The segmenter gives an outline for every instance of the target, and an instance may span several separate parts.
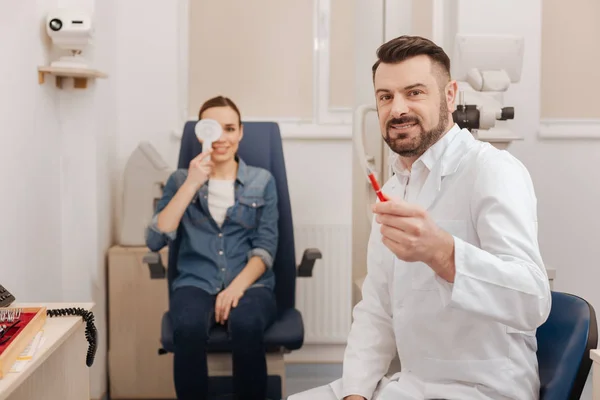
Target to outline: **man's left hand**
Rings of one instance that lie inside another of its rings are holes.
[[[235,286],[229,286],[218,294],[216,299],[215,306],[215,319],[218,324],[224,324],[228,319],[231,309],[237,307],[239,301],[243,295],[244,291],[236,288]]]
[[[402,200],[390,199],[389,201],[376,203],[373,207],[373,211],[376,215],[376,221],[381,225],[382,243],[400,259],[407,262],[421,262],[425,263],[444,279],[450,282],[454,281],[455,270],[454,259],[454,238],[447,232],[438,227],[435,222],[424,209],[416,205],[408,203]]]

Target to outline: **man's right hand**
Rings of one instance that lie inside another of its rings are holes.
[[[365,400],[367,399],[359,395],[351,395],[346,397],[345,396],[344,400]]]
[[[192,186],[197,190],[208,180],[210,175],[212,172],[214,165],[208,157],[212,152],[212,148],[207,151],[201,153],[197,156],[191,161],[189,166],[188,175],[186,179],[186,183]]]

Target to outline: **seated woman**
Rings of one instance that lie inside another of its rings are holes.
[[[199,155],[190,162],[189,169],[176,170],[167,181],[155,215],[147,231],[147,246],[156,252],[181,234],[177,265],[178,275],[174,282],[169,308],[174,330],[174,384],[179,400],[207,399],[208,375],[206,348],[210,329],[216,324],[226,325],[232,344],[233,379],[236,399],[266,399],[267,371],[263,339],[265,331],[275,319],[277,310],[274,292],[275,278],[272,268],[278,241],[278,212],[275,179],[267,170],[246,165],[236,154],[243,132],[239,109],[230,99],[220,96],[207,101],[200,109],[199,119],[214,119],[224,128],[221,138],[212,144],[212,149]]]

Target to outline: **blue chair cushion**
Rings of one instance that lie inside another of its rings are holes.
[[[278,319],[270,326],[265,334],[265,346],[268,351],[279,351],[281,347],[291,351],[299,349],[303,345],[304,331],[303,322],[300,312],[295,309],[287,309],[279,315]],[[231,352],[231,344],[225,327],[221,326],[215,326],[210,333],[208,344],[208,351],[213,353],[218,352]],[[161,330],[161,340],[163,349],[169,352],[174,352],[173,337],[173,330],[170,316],[167,311],[163,316]]]

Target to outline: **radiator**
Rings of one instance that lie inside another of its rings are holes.
[[[305,343],[312,344],[332,344],[345,343],[347,338],[351,322],[351,279],[352,273],[351,252],[351,225],[297,225],[295,229],[295,241],[298,263],[305,248],[318,248],[322,254],[322,259],[316,261],[311,278],[297,278],[296,306],[302,314],[305,327]]]

